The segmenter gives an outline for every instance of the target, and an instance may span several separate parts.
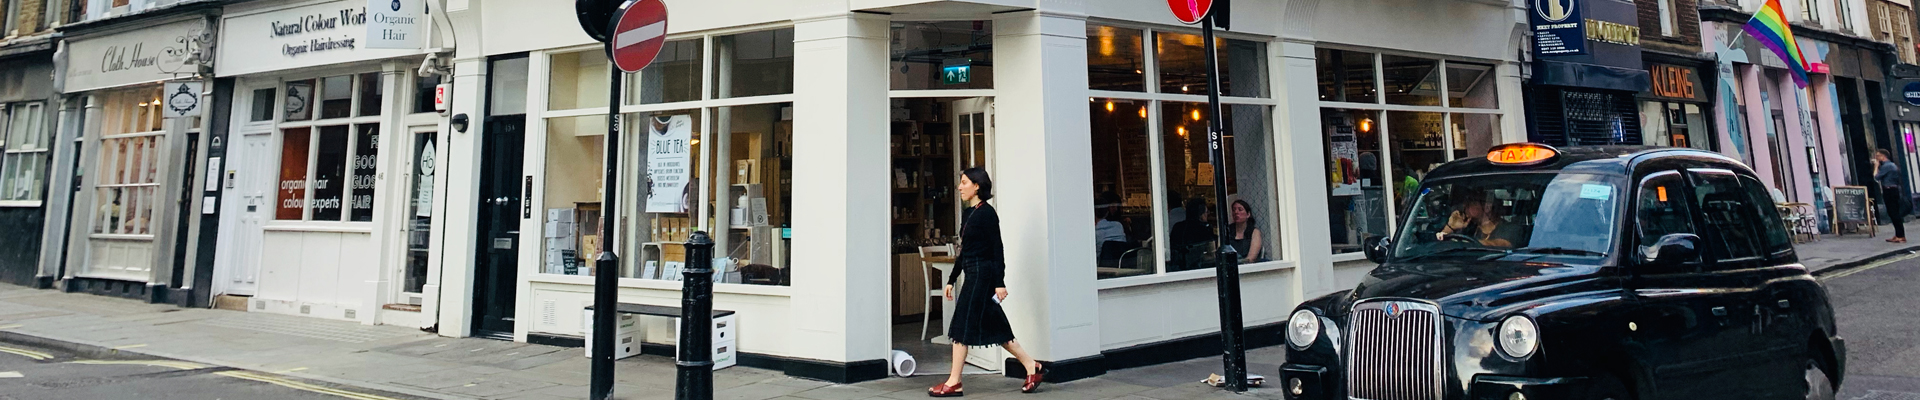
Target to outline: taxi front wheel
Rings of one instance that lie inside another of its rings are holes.
[[[1831,380],[1818,359],[1809,359],[1806,363],[1804,374],[1806,386],[1805,400],[1833,400],[1837,396]]]

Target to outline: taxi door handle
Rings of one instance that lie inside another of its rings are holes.
[[[1777,307],[1782,309],[1786,309],[1790,308],[1790,301],[1786,299],[1782,299],[1777,301]]]
[[[1726,309],[1723,305],[1719,307],[1715,307],[1711,308],[1711,312],[1714,316],[1719,317],[1726,317],[1728,314]]]

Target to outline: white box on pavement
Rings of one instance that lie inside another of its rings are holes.
[[[641,329],[639,322],[639,315],[635,314],[621,313],[616,313],[614,328],[616,334],[638,333]],[[594,316],[595,310],[583,310],[584,317],[581,332],[586,336],[590,338],[594,331]]]
[[[713,318],[711,322],[711,341],[714,366],[715,370],[731,367],[737,364],[737,333],[736,318],[738,314],[730,314],[725,316]],[[675,332],[681,332],[681,319],[675,318]],[[676,348],[675,353],[677,359],[679,352],[679,347],[684,341],[676,340]]]
[[[615,336],[614,359],[620,359],[630,357],[637,355],[641,352],[641,342],[638,331],[630,333],[620,333]],[[594,341],[590,332],[586,337],[584,349],[585,349],[585,356],[591,358],[593,355]]]

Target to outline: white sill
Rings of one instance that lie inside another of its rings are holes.
[[[1193,280],[1210,279],[1215,278],[1215,271],[1211,269],[1200,269],[1186,271],[1130,277],[1098,280],[1098,290],[1107,290]],[[1296,264],[1291,261],[1270,261],[1260,263],[1240,265],[1240,273],[1244,275],[1254,273],[1296,268]]]
[[[0,201],[0,207],[30,207],[35,208],[43,206],[43,201],[34,200],[28,201]]]
[[[783,297],[792,297],[791,288],[787,286],[753,285],[726,283],[715,283],[712,290],[717,294],[728,294]],[[677,292],[682,289],[682,282],[648,279],[619,278],[618,286],[623,289],[636,289],[659,290]],[[528,278],[529,282],[593,286],[597,277],[591,276],[565,275],[537,273]]]
[[[289,222],[283,223],[269,223],[262,227],[263,231],[274,232],[313,232],[336,233],[354,233],[371,234],[373,230],[370,223],[365,222],[351,223],[328,223],[324,222],[316,223],[309,222],[305,223]]]
[[[1331,261],[1336,264],[1346,262],[1366,260],[1365,254],[1361,252],[1352,253],[1334,254],[1331,257]]]

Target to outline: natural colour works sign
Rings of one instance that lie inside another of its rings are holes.
[[[369,46],[369,17],[366,1],[339,0],[299,7],[226,15],[215,69],[218,76],[229,76],[420,54],[420,49],[377,49]]]

